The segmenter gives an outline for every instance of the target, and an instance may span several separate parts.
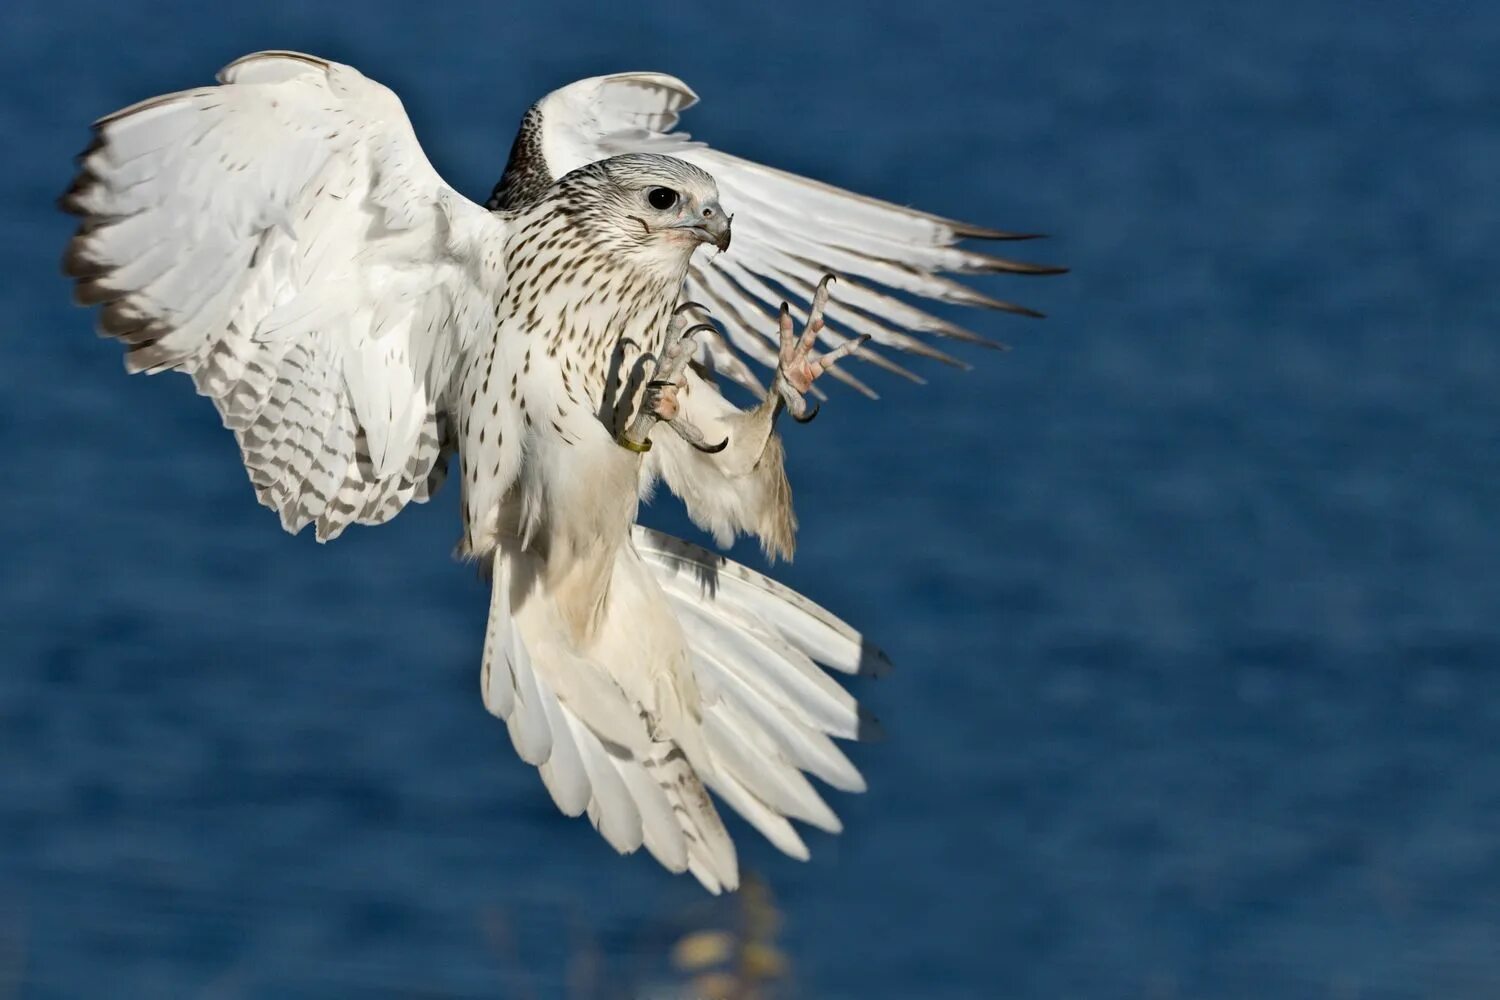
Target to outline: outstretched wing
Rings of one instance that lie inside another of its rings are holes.
[[[1035,311],[987,296],[947,275],[988,273],[1051,274],[1064,269],[1013,261],[958,245],[964,240],[1017,240],[1031,237],[966,224],[870,198],[721,152],[674,130],[680,113],[698,100],[682,81],[657,73],[624,73],[578,81],[547,96],[527,113],[503,178],[491,200],[492,207],[515,208],[547,181],[589,162],[625,152],[662,152],[693,162],[715,177],[724,207],[734,218],[732,251],[693,259],[686,294],[713,309],[735,348],[768,367],[776,367],[775,314],[784,298],[802,309],[825,271],[841,277],[823,340],[831,348],[849,336],[868,334],[877,345],[963,366],[920,335],[931,335],[996,346],[973,333],[913,305],[896,294],[1036,316]],[[752,372],[723,345],[706,343],[717,369],[752,389],[759,386]],[[914,375],[869,346],[857,356],[920,382]],[[873,397],[870,389],[839,367],[833,374]]]
[[[397,96],[350,67],[295,53],[269,52],[244,57],[220,71],[219,85],[153,98],[102,119],[62,207],[83,219],[63,262],[80,304],[102,304],[101,332],[126,344],[130,372],[185,371],[216,406],[239,442],[257,494],[293,533],[313,522],[319,540],[335,537],[350,523],[383,523],[411,500],[424,501],[442,480],[451,448],[442,405],[454,364],[491,315],[502,272],[477,246],[499,246],[505,221],[453,193],[425,158]]]

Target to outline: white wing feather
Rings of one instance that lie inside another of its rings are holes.
[[[83,219],[64,262],[81,303],[102,303],[101,329],[126,344],[129,371],[187,371],[236,435],[258,494],[292,532],[314,522],[319,539],[332,538],[350,523],[380,523],[411,500],[423,501],[442,480],[449,447],[441,402],[456,360],[478,333],[504,275],[485,268],[473,245],[502,238],[504,221],[453,193],[428,163],[395,94],[349,67],[293,53],[258,53],[221,70],[221,84],[155,98],[102,119],[63,206]]]
[[[607,841],[622,854],[644,847],[672,872],[689,871],[714,893],[739,885],[737,851],[704,792],[705,785],[787,855],[805,861],[809,852],[791,819],[837,834],[843,825],[805,774],[810,774],[843,791],[863,792],[865,781],[833,740],[878,738],[880,727],[816,663],[845,674],[880,675],[889,669],[889,660],[848,625],[786,586],[697,546],[636,525],[632,547],[681,622],[701,694],[702,752],[647,732],[659,726],[637,702],[615,700],[616,683],[600,673],[584,684],[587,664],[559,653],[523,588],[512,584],[536,571],[531,555],[516,554],[496,559],[481,685],[488,710],[506,721],[518,755],[538,767],[544,784],[563,814],[586,815]],[[528,626],[540,638],[534,657],[521,636]]]
[[[156,98],[103,119],[64,206],[83,218],[65,262],[81,301],[103,304],[102,329],[126,344],[130,371],[186,371],[235,433],[259,495],[292,531],[315,522],[320,540],[352,523],[378,523],[437,488],[450,447],[444,407],[455,367],[478,337],[490,335],[504,277],[498,265],[506,221],[456,195],[427,163],[395,94],[348,67],[293,53],[259,53],[227,66],[219,85]],[[818,665],[847,674],[882,674],[889,662],[845,623],[784,586],[690,544],[637,527],[633,545],[683,627],[702,698],[701,734],[651,720],[604,666],[567,653],[542,609],[520,614],[511,583],[536,577],[528,552],[497,558],[481,675],[485,707],[505,721],[519,757],[535,765],[562,813],[588,818],[617,851],[647,850],[672,872],[689,871],[714,892],[738,886],[738,855],[703,787],[711,789],[789,856],[806,859],[809,851],[789,819],[837,833],[842,825],[803,772],[843,790],[863,791],[864,780],[832,740],[876,736],[878,727]],[[908,331],[972,336],[872,287],[877,284],[940,300],[996,305],[939,273],[1020,268],[952,246],[962,237],[1000,235],[899,208],[715,152],[671,131],[694,95],[676,79],[656,74],[626,74],[579,83],[548,98],[545,158],[556,174],[614,153],[647,149],[695,160],[718,177],[725,206],[736,213],[735,258],[694,265],[688,293],[716,305],[734,343],[756,360],[774,363],[766,317],[783,293],[806,295],[828,266],[871,283],[845,285],[845,327],[892,347],[947,359]],[[721,340],[704,341],[719,370],[749,385],[756,378]]]
[[[715,257],[698,256],[692,264],[685,296],[713,307],[735,348],[774,368],[775,313],[783,299],[791,300],[798,317],[823,273],[833,271],[844,279],[827,311],[829,323],[822,340],[830,349],[851,335],[868,334],[875,344],[960,366],[964,365],[913,334],[926,334],[999,346],[888,293],[885,288],[921,298],[1037,316],[1032,310],[986,296],[944,274],[1012,273],[1049,274],[1063,269],[1009,260],[960,246],[964,239],[1002,240],[1031,238],[976,226],[884,202],[721,152],[676,131],[679,113],[698,101],[696,94],[681,81],[663,74],[636,72],[587,79],[557,90],[541,101],[541,151],[554,178],[594,160],[629,152],[665,153],[693,162],[715,177],[725,209],[734,217],[732,251]],[[751,371],[721,342],[705,341],[702,346],[717,370],[757,391],[760,386]],[[922,379],[868,347],[855,356],[917,381]],[[840,367],[831,373],[872,397],[875,393]]]
[[[791,857],[806,858],[806,849],[784,818],[797,819],[833,833],[842,829],[838,819],[801,772],[807,772],[844,791],[863,792],[864,780],[831,738],[879,739],[881,728],[815,662],[842,673],[879,676],[891,669],[888,658],[843,621],[789,588],[713,552],[638,525],[634,528],[634,547],[662,587],[684,627],[704,698],[704,730],[714,766],[704,782]]]

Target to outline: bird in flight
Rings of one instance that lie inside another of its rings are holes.
[[[869,737],[876,725],[825,671],[880,674],[887,658],[841,619],[773,580],[702,548],[634,524],[640,499],[661,481],[720,546],[753,534],[771,557],[791,558],[796,530],[777,417],[813,418],[824,374],[874,394],[835,362],[851,356],[909,376],[884,350],[958,363],[923,336],[985,341],[909,301],[927,299],[1030,313],[959,283],[948,274],[1058,272],[960,246],[962,240],[1023,239],[878,201],[719,152],[674,129],[696,95],[672,76],[632,72],[580,81],[546,96],[525,114],[502,179],[482,207],[446,185],[427,160],[396,94],[345,65],[293,52],[262,52],[234,61],[209,86],[149,99],[101,119],[62,206],[82,220],[63,260],[80,304],[100,306],[101,331],[123,343],[129,372],[185,371],[235,435],[257,495],[292,533],[309,526],[326,541],[353,524],[379,524],[438,490],[456,453],[462,501],[461,554],[484,567],[493,589],[481,665],[481,696],[565,815],[586,816],[618,852],[644,848],[671,872],[690,872],[712,893],[738,886],[738,858],[709,791],[791,857],[809,854],[791,819],[836,833],[842,825],[806,775],[844,791],[863,791],[865,782],[834,740]],[[743,410],[720,392],[727,379],[761,399]],[[768,389],[745,359],[770,369]]]

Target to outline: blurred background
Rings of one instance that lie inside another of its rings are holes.
[[[1012,353],[964,352],[972,373],[925,367],[926,388],[863,369],[886,397],[875,404],[838,388],[817,424],[787,433],[803,531],[797,562],[774,573],[869,632],[899,669],[854,689],[890,729],[887,742],[851,749],[871,791],[832,799],[847,833],[809,836],[811,863],[792,862],[734,822],[743,862],[770,887],[757,891],[769,992],[798,997],[1493,997],[1500,994],[1500,300],[1498,296],[1500,8],[1480,4],[906,3],[187,4],[12,0],[0,10],[0,263],[0,450],[9,473],[0,528],[0,997],[679,996],[673,943],[735,925],[749,903],[717,901],[641,856],[619,859],[584,822],[563,819],[478,697],[485,588],[448,554],[458,536],[456,491],[325,547],[286,535],[254,498],[229,435],[183,377],[128,379],[57,271],[71,223],[53,208],[94,118],[147,96],[208,82],[218,66],[249,50],[293,47],[352,63],[398,90],[437,169],[471,198],[489,193],[526,105],[571,79],[625,68],[671,71],[702,94],[684,127],[722,148],[882,197],[988,225],[1055,234],[1011,250],[1074,268],[1063,279],[994,278],[984,290],[1048,311],[1049,320],[964,316]],[[692,536],[669,498],[647,520]]]

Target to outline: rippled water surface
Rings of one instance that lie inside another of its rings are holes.
[[[7,475],[0,589],[0,995],[71,996],[583,995],[588,954],[615,996],[655,977],[666,942],[713,910],[692,883],[612,853],[584,823],[562,819],[477,696],[484,588],[448,555],[458,533],[454,494],[327,547],[287,536],[255,502],[230,440],[184,378],[127,379],[56,271],[69,223],[52,207],[94,117],[145,96],[205,81],[228,59],[255,48],[301,48],[349,61],[398,89],[437,168],[472,197],[488,192],[526,104],[574,77],[630,67],[675,71],[704,96],[690,130],[729,149],[901,202],[1055,238],[1022,249],[1075,268],[1066,279],[994,279],[985,290],[1047,310],[1048,321],[972,317],[1012,353],[965,352],[972,373],[925,367],[926,388],[874,373],[883,401],[836,395],[817,424],[788,432],[803,531],[798,560],[777,574],[868,630],[899,665],[893,677],[857,686],[892,736],[854,752],[871,792],[835,798],[848,831],[810,835],[811,863],[792,863],[738,825],[742,857],[776,891],[799,995],[811,997],[1491,997],[1500,994],[1500,346],[1499,253],[1500,15],[1474,4],[1036,4],[798,5],[630,4],[124,5],[14,1],[0,10],[0,262],[0,449]],[[651,519],[684,527],[665,500]]]

